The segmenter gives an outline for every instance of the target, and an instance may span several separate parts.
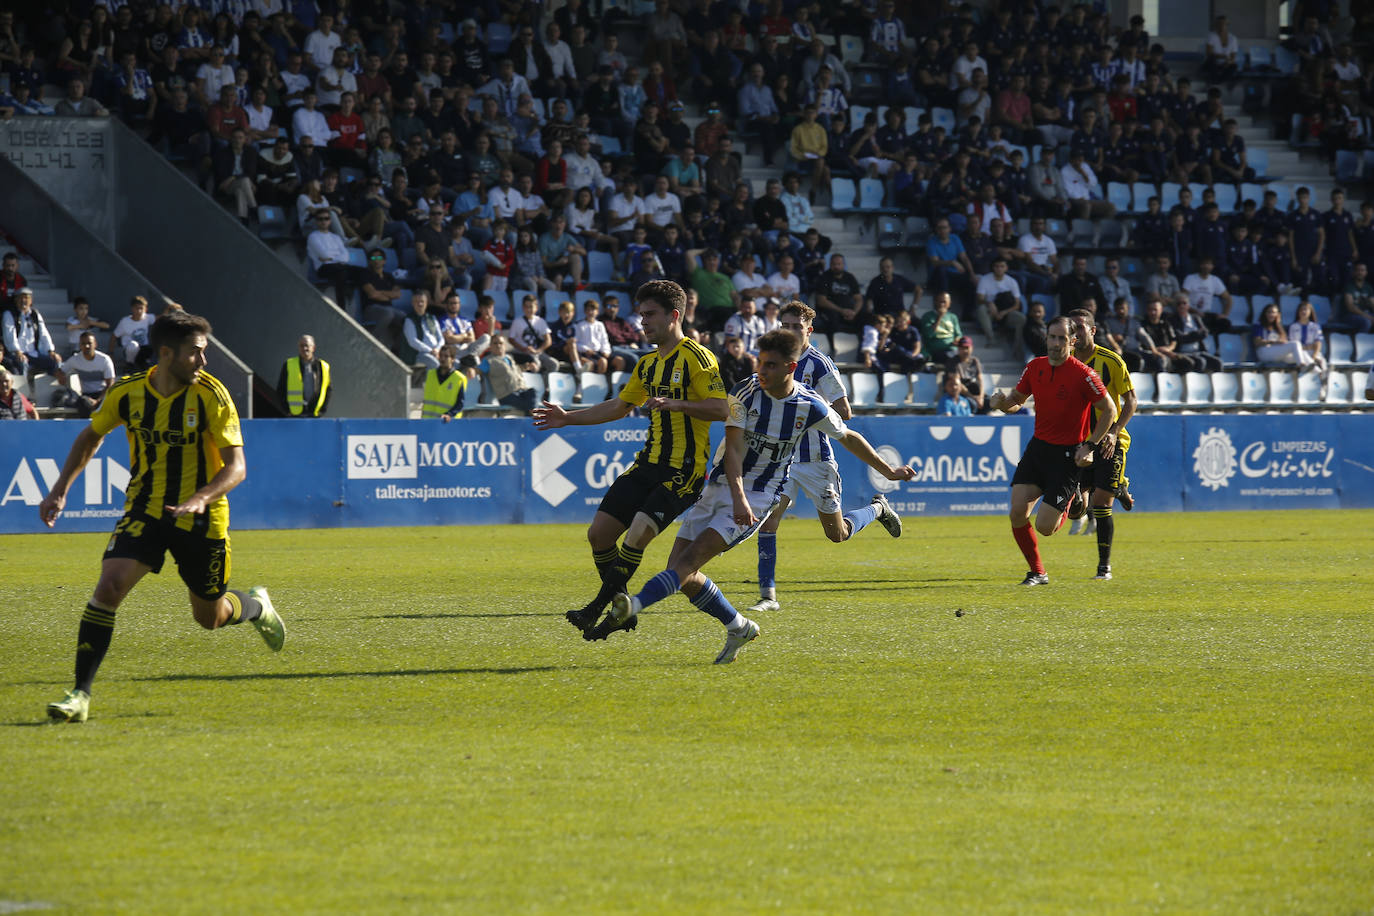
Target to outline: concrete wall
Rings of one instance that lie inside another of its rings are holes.
[[[321,357],[332,363],[334,388],[329,413],[341,417],[405,417],[407,404],[408,369],[354,320],[327,300],[218,203],[183,178],[174,167],[122,124],[114,124],[112,133],[120,193],[116,194],[113,221],[117,251],[186,307],[211,319],[218,336],[264,379],[274,386],[283,361],[296,353],[296,341],[303,332],[315,336]]]
[[[11,159],[0,157],[0,199],[5,200],[5,224],[10,235],[52,274],[56,284],[105,304],[118,303],[122,310],[135,294],[147,297],[155,314],[167,298],[158,288],[99,239]],[[253,372],[218,339],[211,338],[208,370],[226,385],[242,417],[251,417]]]

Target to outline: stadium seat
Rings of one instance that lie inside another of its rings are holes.
[[[903,229],[902,222],[897,218],[889,216],[882,218],[879,222],[877,236],[877,246],[880,251],[887,252],[903,247]]]
[[[1255,73],[1267,72],[1275,67],[1273,55],[1270,48],[1266,46],[1253,46],[1246,49],[1247,69]]]
[[[596,300],[598,304],[602,304],[602,295],[596,291],[588,289],[575,291],[574,300],[578,315],[582,314],[583,306],[587,300]]]
[[[1343,371],[1334,371],[1329,374],[1326,402],[1333,404],[1346,404],[1352,400],[1352,390],[1350,377]]]
[[[1176,373],[1162,372],[1156,376],[1157,391],[1155,402],[1157,406],[1176,406],[1182,404],[1185,390],[1183,378]]]
[[[934,127],[944,127],[947,134],[951,134],[954,130],[956,126],[954,111],[947,108],[933,107],[930,112],[932,119],[932,123]]]
[[[1362,369],[1353,371],[1350,376],[1351,386],[1351,400],[1354,402],[1363,402],[1365,398],[1364,394],[1368,389],[1371,383],[1368,371]]]
[[[1287,211],[1294,198],[1294,190],[1292,186],[1284,183],[1272,183],[1267,186],[1267,190],[1275,191],[1276,197],[1276,206],[1281,211]],[[1262,204],[1262,200],[1256,202]]]
[[[1219,357],[1225,366],[1233,367],[1247,365],[1251,363],[1248,352],[1249,342],[1246,336],[1235,334],[1220,334],[1217,338],[1219,342]]]
[[[558,290],[545,290],[543,300],[543,313],[545,317],[550,319],[555,318],[558,314],[558,310],[563,301],[570,298]]]
[[[1048,293],[1034,293],[1030,297],[1033,302],[1039,302],[1045,307],[1045,317],[1047,321],[1056,316],[1058,309],[1056,297],[1052,294]]]
[[[524,374],[525,382],[534,390],[536,403],[543,402],[545,395],[545,383],[544,378],[541,374],[531,371]]]
[[[506,290],[490,290],[481,295],[492,297],[494,305],[493,315],[497,320],[508,323],[514,318],[511,303]]]
[[[1133,386],[1137,394],[1137,401],[1140,406],[1148,406],[1154,403],[1156,387],[1154,375],[1146,372],[1131,372]]]
[[[849,387],[852,405],[856,407],[871,407],[877,402],[879,394],[879,378],[873,374],[868,372],[856,372],[851,375]]]
[[[610,378],[610,391],[612,395],[618,395],[625,385],[631,379],[631,373],[628,371],[616,371],[611,373]]]
[[[811,345],[824,354],[828,356],[832,355],[833,349],[829,337],[820,333],[813,333],[811,340]]]
[[[604,374],[593,372],[583,372],[580,376],[580,381],[582,393],[582,404],[591,405],[606,400],[609,395],[609,388],[607,378]]]
[[[529,289],[514,289],[508,291],[513,312],[517,316],[523,314],[523,303],[526,296],[533,296],[537,303],[537,314],[544,318],[556,317],[556,310],[552,315],[548,314],[536,291]]]
[[[1274,64],[1281,74],[1292,75],[1296,73],[1299,65],[1299,57],[1296,52],[1280,45],[1274,48]]]
[[[1296,385],[1295,373],[1287,370],[1272,370],[1267,373],[1268,395],[1269,404],[1286,405],[1293,403]]]
[[[1238,210],[1238,194],[1235,185],[1218,183],[1213,186],[1216,197],[1216,201],[1220,212],[1224,214]],[[1257,205],[1263,202],[1259,199]]]
[[[460,303],[460,308],[459,312],[460,316],[467,320],[471,321],[476,316],[478,303],[478,296],[476,292],[470,289],[459,289],[458,292]]]
[[[1179,193],[1182,187],[1179,183],[1171,182],[1164,182],[1161,186],[1160,196],[1161,198],[1161,207],[1166,214],[1179,202]]]
[[[853,35],[841,35],[839,41],[841,63],[847,65],[856,64],[862,61],[864,50],[864,42],[861,37]]]
[[[1132,205],[1131,212],[1144,213],[1148,211],[1148,203],[1149,197],[1157,195],[1157,190],[1153,184],[1146,182],[1136,182],[1131,185],[1132,197]]]
[[[367,256],[365,251],[360,248],[347,248],[348,258],[348,262],[350,266],[361,268],[366,268],[367,264]]]
[[[1098,246],[1105,248],[1115,248],[1123,246],[1125,239],[1125,227],[1121,221],[1113,219],[1104,219],[1097,222],[1098,240]],[[1143,275],[1138,278],[1124,277],[1131,283],[1143,282]]]
[[[413,300],[413,290],[407,289],[403,289],[399,291],[400,295],[391,303],[393,307],[404,313],[410,313]]]
[[[505,53],[509,48],[512,38],[512,30],[510,25],[498,19],[488,24],[485,38],[488,51],[493,55],[500,55]]]
[[[568,408],[573,404],[577,386],[576,378],[570,373],[558,372],[550,372],[548,376],[548,401]],[[527,380],[534,373],[526,373]]]
[[[1241,374],[1241,403],[1246,404],[1264,404],[1267,398],[1267,385],[1264,373],[1257,371],[1246,371]]]
[[[849,109],[850,122],[856,129],[862,126],[867,115],[875,109],[861,105],[852,105]],[[884,125],[881,113],[878,116],[878,123],[879,127]]]
[[[600,147],[602,156],[619,156],[623,151],[622,144],[618,138],[608,135],[597,135],[593,137],[593,143]]]
[[[925,244],[931,234],[931,229],[929,221],[926,217],[915,216],[906,218],[904,225],[906,236],[906,244],[914,248],[924,249]]]
[[[938,401],[941,394],[939,376],[932,373],[913,373],[910,377],[912,389],[912,403],[918,406],[934,406]]]
[[[1045,220],[1045,233],[1050,236],[1059,245],[1067,245],[1069,237],[1069,226],[1064,220],[1056,218],[1049,218]]]
[[[1253,200],[1257,207],[1262,206],[1263,202],[1263,197],[1265,189],[1263,185],[1258,183],[1243,183],[1241,186],[1240,201],[1249,200]]]
[[[1192,206],[1196,209],[1202,205],[1203,195],[1209,186],[1205,184],[1197,182],[1188,183],[1188,187],[1192,195]]]
[[[879,403],[885,405],[900,405],[905,404],[911,392],[911,380],[906,374],[893,372],[883,372],[882,377],[882,399]]]
[[[900,208],[888,208],[884,206],[885,188],[883,180],[872,178],[864,178],[859,181],[860,195],[859,210],[876,213],[889,212],[898,213],[902,212]]]
[[[1320,374],[1314,371],[1307,371],[1299,374],[1297,380],[1297,403],[1302,404],[1317,404],[1322,402],[1322,380]]]
[[[1328,335],[1328,361],[1332,366],[1353,364],[1355,350],[1354,341],[1351,335],[1344,333],[1337,332]]]
[[[830,355],[833,360],[838,363],[848,363],[857,362],[859,358],[858,354],[860,341],[857,335],[850,333],[834,333],[831,337],[833,351]]]
[[[1307,296],[1313,306],[1316,323],[1324,325],[1332,319],[1332,305],[1329,297],[1315,294]]]
[[[1096,237],[1096,227],[1093,221],[1088,219],[1072,219],[1071,224],[1071,234],[1070,241],[1072,246],[1078,248],[1089,248],[1094,246]]]
[[[1362,364],[1374,360],[1374,334],[1368,333],[1364,333],[1355,335],[1355,361]]]
[[[1360,156],[1358,152],[1353,150],[1337,150],[1335,154],[1336,181],[1342,183],[1351,183],[1357,178],[1360,162]]]
[[[1107,182],[1107,200],[1115,206],[1118,211],[1129,212],[1132,208],[1132,201],[1131,188],[1128,184],[1117,182]]]
[[[903,109],[905,121],[904,128],[908,135],[917,133],[919,129],[919,121],[920,115],[924,113],[925,109],[909,106]]]
[[[290,237],[291,231],[284,209],[280,206],[266,205],[260,205],[257,210],[258,226],[258,237],[264,240],[270,240]]]
[[[856,206],[857,188],[853,179],[841,177],[831,177],[831,210],[841,214],[855,212]]]
[[[1189,405],[1206,405],[1212,402],[1213,394],[1211,378],[1207,373],[1189,372],[1184,375],[1185,395],[1184,401]]]
[[[1236,374],[1228,372],[1216,372],[1211,374],[1212,401],[1215,406],[1233,406],[1238,403],[1239,385],[1239,380]]]
[[[1279,301],[1280,309],[1280,318],[1285,330],[1295,319],[1298,305],[1303,301],[1303,297],[1296,295],[1286,295],[1281,297]]]
[[[1264,183],[1277,177],[1268,175],[1269,159],[1269,154],[1267,150],[1255,148],[1246,150],[1247,163],[1254,170],[1257,182]],[[1262,204],[1262,200],[1258,200],[1256,204]]]
[[[614,265],[611,253],[593,250],[588,252],[588,282],[594,285],[606,285],[613,283],[613,273]]]

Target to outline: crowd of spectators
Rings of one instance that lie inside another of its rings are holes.
[[[1206,44],[1203,87],[1173,70],[1137,15],[1122,29],[1088,3],[1046,8],[1006,2],[980,9],[943,0],[918,16],[888,0],[835,5],[777,0],[740,7],[715,0],[588,9],[584,0],[569,0],[549,14],[537,4],[310,0],[217,0],[201,6],[140,3],[0,14],[0,61],[9,82],[0,113],[116,115],[189,171],[250,228],[264,203],[285,209],[304,249],[312,276],[402,356],[432,370],[448,345],[466,374],[506,335],[510,363],[537,371],[622,371],[644,344],[606,289],[668,276],[693,291],[688,332],[713,343],[735,372],[748,370],[751,344],[779,302],[800,295],[817,308],[817,330],[863,338],[856,360],[877,370],[936,370],[957,359],[963,319],[1017,355],[1042,349],[1046,308],[1095,307],[1103,333],[1122,303],[1141,328],[1116,344],[1143,368],[1159,368],[1208,348],[1207,335],[1250,330],[1249,295],[1320,294],[1334,302],[1338,327],[1366,332],[1374,319],[1362,265],[1374,255],[1374,205],[1348,211],[1340,191],[1319,210],[1300,191],[1290,211],[1269,192],[1221,210],[1215,188],[1259,181],[1234,120],[1223,117],[1222,88],[1244,68],[1223,17]],[[860,280],[815,224],[817,201],[835,206],[830,178],[879,178],[886,204],[932,225],[923,252],[934,309],[917,311],[924,289],[884,260],[879,275]],[[1332,4],[1303,2],[1291,49],[1302,59],[1294,91],[1330,150],[1368,143],[1372,75],[1349,42],[1333,42]],[[1177,201],[1145,200],[1122,251],[1158,266],[1148,289],[1109,259],[1100,277],[1064,263],[1048,223],[1121,216],[1107,193],[1109,183],[1183,186]],[[449,316],[478,329],[438,328],[455,293],[469,290],[492,304],[474,317]],[[1155,305],[1188,338],[1174,356],[1147,333]],[[752,143],[776,172],[759,191],[743,177],[741,151]],[[60,84],[64,98],[51,108],[40,98],[44,84]],[[544,314],[546,292],[574,313]],[[1210,186],[1195,202],[1187,183]]]

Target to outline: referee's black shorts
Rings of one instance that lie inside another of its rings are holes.
[[[660,533],[701,496],[705,476],[669,466],[636,462],[611,485],[600,504],[599,510],[612,516],[628,529],[636,515],[642,512],[650,517]]]
[[[1042,491],[1044,502],[1061,511],[1066,511],[1074,495],[1078,491],[1083,470],[1074,462],[1074,455],[1077,445],[1057,445],[1032,437],[1018,465],[1012,480],[1012,486],[1022,484],[1035,486]]]

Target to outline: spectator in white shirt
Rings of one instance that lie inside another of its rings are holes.
[[[309,69],[318,70],[328,66],[333,59],[333,51],[342,45],[342,38],[338,33],[333,31],[334,17],[329,14],[321,14],[318,19],[318,27],[306,37],[304,46],[305,62]]]
[[[331,64],[321,69],[316,79],[317,103],[322,106],[335,107],[340,104],[341,96],[345,93],[356,93],[357,88],[355,76],[349,71],[350,54],[345,48],[339,47],[334,49]]]
[[[210,51],[210,59],[198,67],[196,74],[196,87],[199,93],[201,106],[208,109],[212,102],[219,99],[221,89],[225,86],[232,86],[235,82],[234,69],[225,62],[225,49],[217,44]]]
[[[643,225],[648,212],[644,200],[637,195],[638,184],[634,178],[618,181],[618,192],[611,200],[609,206],[610,222],[610,233],[628,244],[633,230],[636,226]]]
[[[682,204],[680,198],[669,190],[669,183],[666,176],[660,175],[655,179],[655,189],[653,194],[644,199],[644,204],[653,228],[660,230],[669,225],[677,225],[680,231],[685,229],[682,218]]]
[[[329,140],[337,134],[330,129],[324,114],[316,109],[317,95],[314,89],[306,89],[301,106],[292,114],[292,134],[298,146],[302,137],[309,136],[317,148],[326,148]]]
[[[561,39],[561,27],[555,22],[551,22],[546,26],[544,48],[549,57],[551,78],[556,81],[561,81],[561,85],[555,84],[558,91],[557,98],[575,94],[579,79],[569,45]]]
[[[526,204],[524,196],[518,189],[512,186],[513,178],[513,172],[509,169],[502,169],[497,184],[488,191],[487,202],[491,207],[495,218],[508,220],[515,224],[517,212],[524,209]]]
[[[1191,308],[1200,315],[1204,323],[1212,333],[1231,329],[1229,318],[1233,303],[1232,297],[1221,279],[1212,273],[1214,263],[1212,257],[1202,257],[1198,263],[1197,272],[1186,277],[1182,285],[1183,290],[1188,294]]]
[[[793,273],[794,259],[790,254],[783,254],[777,260],[778,270],[767,278],[767,284],[773,291],[775,297],[784,302],[800,296],[801,292],[799,275]]]
[[[745,254],[740,259],[740,267],[730,279],[742,298],[754,297],[765,298],[773,296],[774,292],[764,276],[756,272],[756,260],[752,254]]]
[[[745,351],[754,357],[758,357],[757,341],[765,332],[764,320],[756,313],[756,302],[752,296],[742,296],[737,312],[727,319],[724,331],[726,337],[737,337],[743,342]]]
[[[604,325],[598,318],[600,308],[595,299],[588,299],[584,304],[584,319],[574,324],[575,342],[578,356],[582,362],[583,370],[603,374],[607,371],[608,361],[611,354],[610,342]]]
[[[1032,217],[1030,224],[1030,230],[1019,238],[1017,247],[1021,255],[1018,260],[1021,265],[1020,274],[1028,295],[1050,291],[1058,275],[1057,246],[1051,237],[1045,233],[1045,221],[1043,217]]]
[[[68,375],[79,378],[79,391],[73,392],[70,402],[82,417],[87,417],[98,406],[106,391],[114,382],[116,375],[113,361],[108,355],[98,350],[95,334],[87,330],[80,335],[78,352],[63,364]]]
[[[985,59],[979,55],[979,49],[976,42],[968,42],[965,46],[964,52],[954,63],[951,69],[949,84],[951,90],[959,90],[971,87],[973,82],[972,74],[975,69],[981,69],[985,75],[988,71],[988,65]]]
[[[574,151],[565,151],[563,159],[566,164],[566,185],[574,191],[584,187],[593,188],[593,198],[599,197],[603,191],[615,188],[612,180],[604,174],[600,163],[591,152],[591,142],[588,134],[580,133],[574,143]]]
[[[307,253],[310,264],[321,281],[334,283],[338,305],[342,308],[350,302],[352,288],[350,284],[354,274],[349,262],[348,248],[344,238],[331,230],[332,214],[321,210],[313,218],[314,228],[307,240]]]
[[[515,113],[520,96],[533,94],[525,77],[515,73],[514,64],[510,58],[503,58],[500,63],[497,76],[477,90],[477,95],[489,96],[497,100],[500,112],[508,117]]]
[[[148,312],[147,300],[142,296],[133,296],[130,305],[130,314],[124,317],[116,324],[111,340],[112,348],[116,347],[120,348],[127,364],[134,365],[141,348],[148,345],[153,318]]]
[[[998,255],[992,262],[992,271],[979,279],[976,291],[977,296],[976,317],[985,335],[990,340],[994,339],[994,326],[999,326],[1012,346],[1014,355],[1019,356],[1019,343],[1026,318],[1023,308],[1019,284],[1007,272],[1007,260]]]
[[[1102,190],[1097,177],[1090,166],[1085,162],[1081,150],[1071,150],[1069,161],[1061,170],[1061,174],[1069,204],[1071,218],[1104,219],[1115,215],[1115,206],[1109,202],[1102,199]]]

